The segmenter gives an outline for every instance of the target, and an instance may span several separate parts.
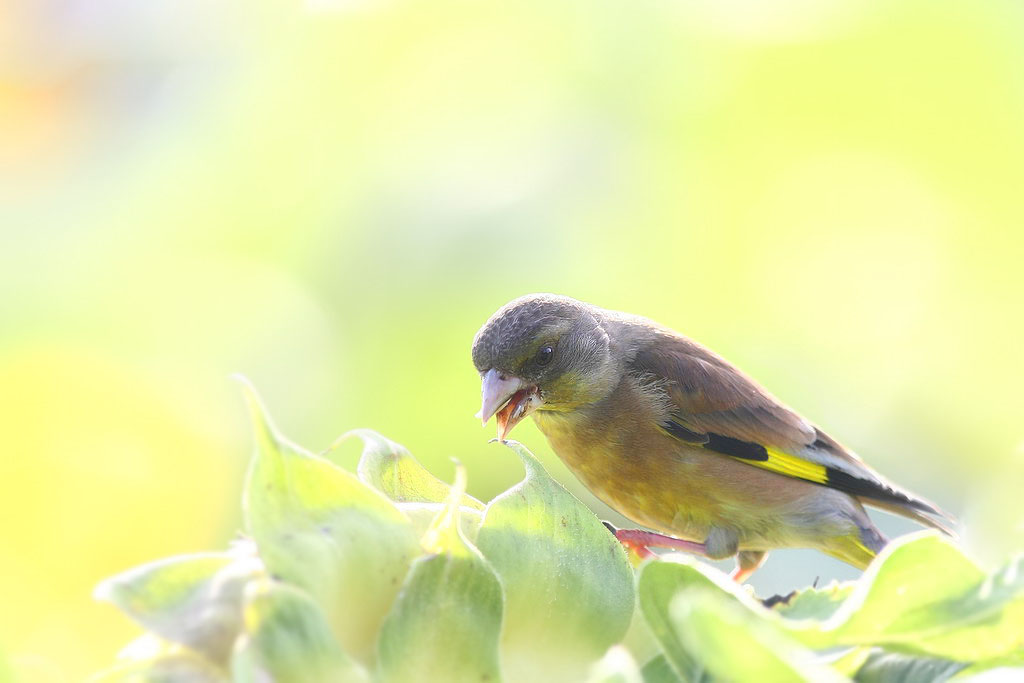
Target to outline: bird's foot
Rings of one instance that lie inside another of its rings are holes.
[[[730,578],[734,580],[737,583],[743,583],[756,571],[757,567],[749,568],[742,568],[738,565],[730,574]]]
[[[619,538],[620,542],[626,550],[627,554],[631,552],[635,554],[640,561],[658,557],[657,554],[644,545],[634,543],[630,541]]]
[[[737,583],[744,583],[757,569],[761,567],[766,559],[767,555],[767,551],[761,551],[743,550],[738,553],[737,558],[737,567],[731,572],[730,577]]]
[[[702,543],[680,539],[665,535],[638,529],[618,529],[605,521],[606,525],[616,538],[627,550],[631,550],[641,559],[656,558],[656,554],[649,548],[654,547],[666,548],[706,556],[706,546]]]

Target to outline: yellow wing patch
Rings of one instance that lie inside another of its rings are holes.
[[[827,476],[826,467],[803,459],[775,449],[765,448],[768,455],[767,460],[742,460],[747,464],[778,473],[789,477],[802,479],[816,483],[823,484],[827,483]]]
[[[789,477],[800,479],[819,484],[828,484],[828,472],[827,467],[777,449],[723,435],[694,431],[674,419],[658,425],[664,433],[685,443],[697,445],[748,464]]]

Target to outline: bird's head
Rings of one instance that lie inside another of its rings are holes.
[[[499,309],[477,332],[472,349],[473,362],[482,379],[482,404],[479,416],[484,424],[497,413],[499,439],[503,439],[515,425],[535,410],[569,411],[604,396],[610,389],[611,346],[608,334],[602,326],[602,313],[600,309],[568,297],[546,294],[535,294],[516,299]]]

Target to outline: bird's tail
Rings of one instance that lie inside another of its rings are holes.
[[[846,535],[837,537],[825,552],[863,570],[889,541],[875,526],[869,523]],[[955,532],[944,524],[930,516],[917,506],[912,507],[902,503],[861,498],[862,503],[911,519],[955,538]],[[934,516],[941,516],[952,523],[953,519],[931,504],[920,501],[920,507],[927,506]]]
[[[958,536],[946,523],[955,524],[955,519],[932,504],[924,501],[914,500],[918,504],[913,506],[895,501],[885,501],[864,497],[859,497],[860,503],[870,506],[913,520],[925,526],[936,529],[954,539]],[[939,521],[936,517],[940,518],[944,521]]]

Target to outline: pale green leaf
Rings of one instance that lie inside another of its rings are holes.
[[[1020,557],[995,573],[983,577],[980,582],[964,593],[928,610],[928,621],[922,621],[920,634],[910,645],[911,650],[962,661],[977,661],[1005,655],[1024,647],[1024,557]],[[903,620],[898,620],[895,627],[903,626]],[[891,645],[898,646],[903,644],[889,641]]]
[[[906,655],[875,650],[859,670],[853,679],[859,683],[941,683],[948,680],[964,667],[963,663],[937,658]]]
[[[382,492],[393,501],[403,503],[444,503],[448,496],[450,487],[425,469],[405,447],[369,429],[357,429],[344,434],[336,443],[354,436],[362,440],[364,448],[356,469],[360,480]],[[481,511],[485,508],[484,504],[465,493],[461,505]]]
[[[1020,667],[991,667],[962,678],[953,677],[957,683],[1021,683],[1024,679],[1024,668]]]
[[[411,562],[421,552],[411,521],[385,496],[327,460],[311,454],[282,438],[272,427],[251,387],[245,387],[256,436],[256,451],[249,470],[243,501],[246,525],[270,574],[306,590],[324,611],[343,649],[361,661],[371,662],[380,624],[392,605]]]
[[[87,683],[226,683],[230,680],[227,672],[215,666],[195,652],[186,649],[178,648],[158,653],[149,658],[124,661],[89,678]]]
[[[675,630],[675,622],[670,618],[669,607],[674,596],[683,590],[698,587],[720,592],[725,600],[733,600],[747,604],[754,610],[754,601],[727,576],[713,567],[690,557],[680,555],[672,556],[672,560],[655,560],[646,562],[640,569],[637,581],[637,594],[640,610],[651,631],[661,646],[667,661],[684,681],[699,681],[704,671],[704,665],[686,649]]]
[[[396,503],[397,507],[411,520],[416,535],[420,537],[425,533],[439,513],[444,509],[444,503]],[[461,506],[459,518],[460,522],[460,527],[465,537],[471,542],[475,542],[483,518],[482,511],[469,507]]]
[[[980,569],[944,538],[933,533],[910,542],[900,539],[894,542],[862,577],[850,599],[837,616],[844,619],[841,629],[844,639],[870,642],[877,636],[895,636],[935,629],[937,613],[947,612],[950,601],[969,595],[985,577]],[[968,615],[961,613],[947,615],[958,620]]]
[[[460,466],[445,509],[440,512],[424,537],[423,544],[431,552],[413,563],[398,599],[383,624],[378,647],[378,673],[381,680],[402,683],[445,681],[500,681],[498,646],[502,615],[502,590],[498,577],[480,553],[461,533],[459,523],[460,503],[464,489],[464,472]]]
[[[103,581],[95,591],[95,598],[113,603],[139,624],[163,638],[189,647],[206,656],[211,662],[225,664],[241,625],[242,598],[246,583],[263,574],[262,564],[257,558],[229,553],[203,553],[169,558],[138,567]]]
[[[249,585],[246,591],[244,618],[245,635],[240,640],[232,661],[232,673],[235,681],[250,683],[277,681],[293,683],[319,683],[323,681],[360,683],[369,679],[364,670],[343,652],[321,610],[304,591],[272,580],[263,580]]]
[[[933,532],[924,532],[894,541],[873,563],[838,610],[821,625],[790,624],[793,634],[806,644],[820,648],[842,645],[881,645],[893,650],[930,654],[965,661],[989,658],[1013,651],[1024,643],[1024,573],[1021,559],[988,577],[947,539]]]
[[[152,632],[145,632],[126,644],[117,654],[117,659],[121,661],[153,659],[158,655],[176,651],[182,649],[179,644],[164,639]]]
[[[421,538],[421,544],[428,553],[460,556],[471,556],[480,552],[468,542],[462,532],[460,521],[462,509],[460,503],[465,491],[466,483],[466,470],[461,464],[456,464],[456,484],[451,488],[445,504],[432,521]]]
[[[830,668],[817,662],[814,653],[798,644],[772,623],[719,590],[699,586],[680,593],[673,598],[669,609],[675,635],[693,660],[697,661],[717,679],[728,681],[806,681],[816,683],[838,683],[846,679]]]
[[[587,683],[643,683],[641,672],[636,662],[628,650],[619,644],[611,647],[603,657],[592,665]]]
[[[871,655],[872,651],[870,647],[862,646],[853,648],[837,653],[830,653],[822,657],[821,661],[827,664],[843,676],[852,677],[861,668]]]
[[[521,458],[526,468],[526,479],[488,503],[477,539],[478,546],[501,577],[506,599],[505,623],[502,635],[502,665],[508,677],[514,680],[583,680],[590,664],[626,634],[634,607],[634,575],[621,546],[593,512],[550,477],[538,461],[517,442],[506,442]]]
[[[788,619],[796,620],[805,619],[813,619],[819,621],[823,621],[831,617],[854,590],[855,582],[849,582],[839,583],[834,581],[821,588],[808,587],[794,592],[783,601],[777,603],[771,608],[774,612]]]
[[[972,679],[981,681],[993,671],[998,671],[1000,676],[1004,675],[1009,676],[1014,675],[1018,677],[1010,680],[1024,681],[1024,647],[1006,655],[972,664],[958,672],[955,678],[958,682],[962,679]]]
[[[661,647],[648,625],[640,608],[639,602],[637,599],[629,627],[621,642],[638,662],[645,662],[662,653]]]
[[[663,654],[659,654],[645,663],[641,670],[642,679],[644,683],[690,683],[690,681],[684,681]],[[700,679],[692,682],[694,683],[700,683]]]

